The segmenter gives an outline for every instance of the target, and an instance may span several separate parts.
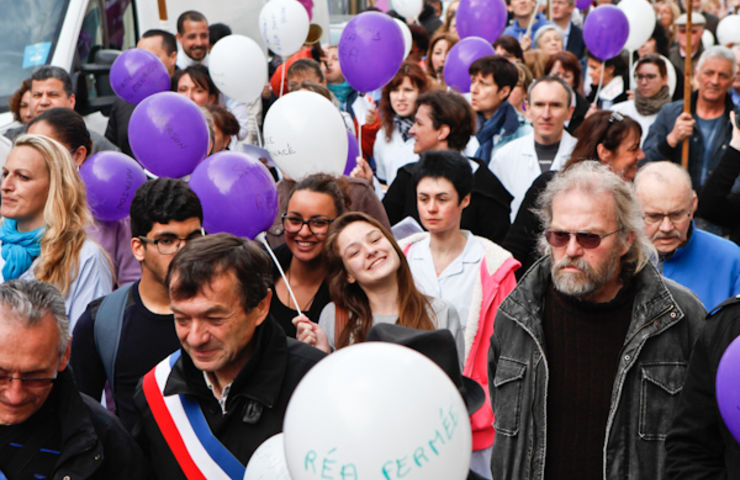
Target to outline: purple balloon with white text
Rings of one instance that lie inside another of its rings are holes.
[[[210,233],[226,232],[238,236],[253,239],[272,225],[278,210],[278,192],[274,181],[268,170],[257,158],[238,152],[223,151],[210,156],[198,165],[190,178],[189,185],[201,201],[204,216],[203,223],[204,229]]]
[[[118,56],[111,67],[109,77],[111,86],[117,96],[129,103],[136,105],[145,98],[153,94],[170,90],[170,77],[164,64],[152,53],[144,49],[134,48],[125,51]]]
[[[146,176],[140,165],[132,158],[122,153],[113,151],[104,151],[93,155],[86,160],[80,168],[79,173],[85,185],[89,207],[94,217],[104,221],[116,221],[124,218],[129,215],[130,208],[135,192],[146,180]]]
[[[381,87],[391,80],[402,64],[404,57],[404,42],[401,30],[391,17],[379,12],[364,12],[354,17],[348,22],[343,31],[338,44],[338,57],[343,76],[354,89],[360,92],[369,92]]]
[[[158,176],[177,178],[191,174],[198,164],[208,154],[209,140],[208,127],[204,116],[199,107],[187,97],[174,92],[161,92],[146,98],[137,106],[131,116],[128,129],[130,146],[137,160],[148,170]]]
[[[625,14],[617,7],[613,5],[601,5],[591,11],[586,18],[583,28],[583,39],[589,51],[598,59],[604,61],[608,60],[619,54],[626,44],[629,34],[629,23]]]
[[[459,41],[451,48],[445,61],[444,70],[443,74],[446,84],[461,93],[465,93],[469,92],[471,83],[469,71],[470,66],[478,59],[490,55],[494,55],[494,50],[490,42],[480,37],[468,37]]]
[[[507,14],[506,3],[502,0],[461,0],[456,15],[456,26],[460,39],[475,36],[483,38],[492,44],[501,34],[506,27],[507,19]]]

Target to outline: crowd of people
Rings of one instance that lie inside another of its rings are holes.
[[[211,46],[232,30],[192,10],[179,15],[176,34],[157,29],[144,32],[136,47],[156,54],[171,77],[171,89],[198,104],[209,126],[209,154],[261,144],[261,119],[279,97],[306,89],[331,101],[359,143],[357,164],[348,176],[320,172],[294,179],[267,163],[279,193],[279,210],[262,243],[205,230],[202,202],[184,179],[151,178],[135,192],[128,217],[114,222],[93,218],[79,169],[93,153],[114,149],[132,156],[127,127],[135,106],[117,98],[110,111],[105,135],[89,130],[78,112],[70,73],[54,65],[37,68],[9,101],[18,124],[4,133],[14,144],[2,167],[0,248],[0,478],[237,478],[262,442],[282,431],[288,400],[305,374],[331,352],[363,342],[444,331],[456,348],[458,371],[449,374],[464,396],[486,398],[469,409],[472,444],[469,478],[647,478],[740,478],[740,446],[721,419],[713,385],[722,353],[740,332],[740,119],[733,113],[740,104],[740,46],[715,45],[718,21],[738,7],[691,0],[691,46],[687,42],[687,5],[657,0],[655,29],[646,45],[603,62],[587,50],[582,21],[602,0],[581,11],[572,0],[551,0],[547,9],[534,0],[509,0],[507,26],[489,54],[470,63],[470,93],[459,93],[445,84],[445,58],[457,43],[456,13],[461,1],[426,0],[416,20],[387,12],[409,24],[413,45],[393,79],[375,92],[359,92],[344,78],[337,45],[324,45],[314,24],[301,50],[291,57],[270,56],[270,78],[259,98],[247,103],[223,95],[207,69]],[[693,58],[693,76],[685,73],[685,56]],[[687,78],[693,93],[683,99]]]

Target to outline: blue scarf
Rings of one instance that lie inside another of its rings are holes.
[[[42,227],[28,232],[18,232],[17,227],[17,223],[15,219],[6,218],[0,226],[0,242],[3,244],[0,251],[5,263],[2,269],[3,278],[6,281],[18,278],[22,274],[30,267],[34,259],[40,255],[41,251],[41,238],[46,228]]]
[[[331,84],[327,83],[327,86],[337,99],[345,111],[348,109],[346,105],[347,101],[349,97],[354,91],[350,84],[346,80],[341,83],[337,84]]]
[[[494,144],[494,136],[500,133],[503,136],[508,136],[514,134],[519,127],[519,123],[517,113],[513,106],[507,101],[502,103],[493,115],[486,121],[482,115],[478,115],[478,122],[481,127],[476,137],[480,145],[474,156],[481,160],[487,165],[490,163],[492,151]]]

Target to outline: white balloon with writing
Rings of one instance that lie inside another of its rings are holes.
[[[287,408],[284,424],[284,441],[288,467],[293,480],[370,479],[443,480],[463,480],[469,472],[472,443],[471,429],[466,408],[458,391],[445,372],[425,356],[409,348],[384,342],[367,342],[342,349],[328,356],[310,370],[296,388]]]
[[[306,40],[309,30],[309,18],[306,9],[296,0],[270,0],[262,8],[259,15],[259,26],[261,34],[267,45],[271,50],[282,56],[286,57],[298,51]]]
[[[321,95],[310,91],[296,91],[280,97],[271,107],[266,114],[263,127],[265,147],[284,174],[295,180],[299,180],[306,176],[316,173],[325,173],[333,175],[342,175],[347,159],[348,144],[346,128],[339,109],[330,101]]]
[[[288,471],[285,455],[283,433],[279,433],[271,437],[264,442],[255,450],[246,467],[244,480],[292,480]]]
[[[234,34],[220,39],[212,48],[209,59],[209,73],[213,81],[220,91],[229,97],[249,104],[260,95],[267,80],[267,61],[261,48],[254,40],[246,36]]]
[[[718,44],[724,46],[732,46],[740,43],[740,15],[734,14],[736,15],[729,15],[722,19],[717,26],[716,33]]]
[[[631,52],[636,51],[650,38],[655,27],[656,19],[655,11],[652,5],[646,0],[621,0],[617,6],[626,15],[629,25],[629,34],[626,42],[624,48]]]

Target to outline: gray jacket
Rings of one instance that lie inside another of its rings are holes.
[[[620,361],[614,383],[603,448],[603,479],[659,479],[663,477],[665,453],[664,442],[678,395],[682,388],[690,353],[705,316],[703,305],[690,291],[672,281],[662,278],[652,265],[648,265],[633,279],[637,285],[632,317],[620,356]],[[540,479],[544,477],[546,450],[548,364],[546,356],[543,327],[544,300],[550,281],[550,261],[548,256],[540,260],[524,275],[515,289],[499,307],[489,354],[489,385],[495,421],[496,436],[493,449],[492,468],[494,479]]]

